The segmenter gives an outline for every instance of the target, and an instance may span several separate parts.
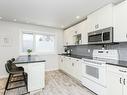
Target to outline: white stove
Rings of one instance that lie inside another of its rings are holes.
[[[99,95],[106,95],[105,92],[106,94],[105,88],[106,90],[106,63],[110,61],[111,62],[113,60],[118,60],[119,58],[118,51],[116,50],[94,50],[93,53],[93,58],[91,59],[83,58],[82,69],[82,84],[93,91],[94,92]]]

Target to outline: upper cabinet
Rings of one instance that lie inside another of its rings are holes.
[[[72,27],[64,31],[64,44],[65,46],[70,45],[74,44],[73,43],[73,38],[72,34],[73,36],[73,31],[74,31]]]
[[[87,21],[86,20],[74,26],[69,28],[64,31],[64,44],[65,46],[70,45],[76,45],[87,44],[88,41],[86,40],[88,40],[87,35],[88,31],[87,33],[87,22],[86,24]]]
[[[114,18],[113,16],[114,20],[114,42],[126,42],[127,40],[127,1],[125,1],[119,4],[114,7]]]
[[[87,19],[88,25],[88,32],[91,32],[101,29],[113,26],[113,4],[108,4],[108,5],[100,9],[89,15],[88,15]]]

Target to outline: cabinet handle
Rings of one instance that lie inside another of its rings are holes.
[[[126,80],[124,78],[123,83],[125,86],[126,84]]]
[[[127,71],[123,70],[118,70],[121,72],[126,73]]]
[[[72,63],[72,66],[74,66],[74,63]]]
[[[77,31],[75,31],[75,34],[77,34]]]
[[[122,84],[122,78],[120,78],[120,84]]]

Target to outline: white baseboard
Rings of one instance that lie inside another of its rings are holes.
[[[47,69],[46,72],[51,71],[60,70],[57,68],[53,69]]]

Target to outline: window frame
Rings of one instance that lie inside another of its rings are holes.
[[[20,48],[20,54],[23,55],[27,55],[27,52],[24,52],[22,51],[23,47],[23,34],[27,33],[25,34],[29,33],[27,34],[33,34],[33,49],[31,54],[34,55],[39,54],[37,55],[41,54],[39,55],[44,54],[56,54],[57,52],[57,36],[55,32],[51,33],[52,32],[43,32],[39,31],[27,30],[22,30],[20,34],[21,35],[20,38],[20,46],[19,44]],[[43,34],[47,35],[45,34],[49,35],[53,35],[54,37],[54,50],[52,51],[47,51],[43,52],[45,51],[41,52],[37,52],[35,51],[36,49],[36,40],[35,36],[38,35],[43,35]]]

